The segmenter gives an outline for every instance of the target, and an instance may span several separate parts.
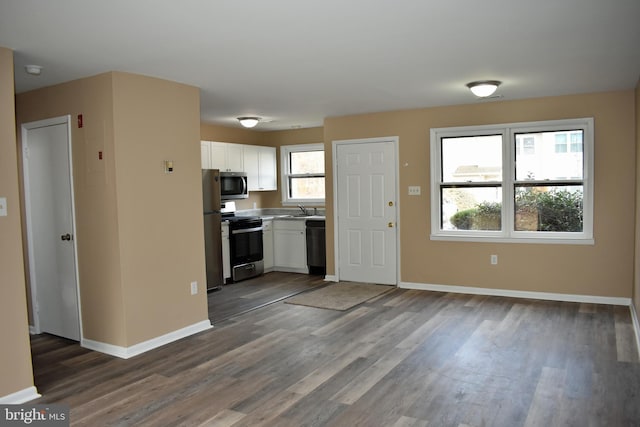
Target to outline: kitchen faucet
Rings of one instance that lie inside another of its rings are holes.
[[[298,204],[297,207],[302,211],[303,215],[308,215],[306,208],[304,206],[300,204]]]

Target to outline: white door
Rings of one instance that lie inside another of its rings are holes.
[[[396,174],[395,145],[393,140],[386,140],[379,142],[352,142],[344,141],[335,143],[334,147],[336,171],[337,217],[337,237],[338,247],[337,256],[338,276],[339,280],[366,282],[382,284],[397,284],[397,238],[396,215]]]
[[[70,149],[69,116],[22,125],[22,133],[26,212],[29,255],[30,277],[34,311],[35,327],[37,332],[45,332],[75,340],[80,340],[80,329],[73,210]]]

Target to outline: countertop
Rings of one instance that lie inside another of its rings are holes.
[[[260,217],[264,220],[320,220],[324,220],[327,218],[322,215],[306,215],[308,216],[300,215],[268,215]]]
[[[258,216],[265,220],[306,220],[325,220],[326,218],[324,208],[312,208],[307,208],[309,212],[316,212],[316,214],[310,215],[302,215],[301,211],[297,208],[273,208],[257,209],[237,211],[236,216]]]

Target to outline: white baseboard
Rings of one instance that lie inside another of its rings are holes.
[[[570,294],[552,293],[498,289],[462,286],[429,284],[405,282],[401,282],[398,287],[405,289],[425,290],[432,291],[480,295],[499,296],[518,298],[571,302],[631,306],[631,298],[597,296]]]
[[[337,276],[333,275],[325,275],[324,281],[337,282],[338,282],[338,280]]]
[[[0,397],[0,404],[20,404],[25,403],[38,398],[42,396],[37,392],[36,386],[33,386],[5,396]]]
[[[639,321],[637,312],[633,303],[631,305],[630,303],[630,308],[633,326],[634,328],[637,347],[638,353],[639,358],[640,356],[640,321]]]
[[[34,325],[29,325],[29,334],[31,335],[35,335],[39,334],[39,332]]]
[[[186,337],[212,328],[213,326],[209,320],[205,320],[178,330],[166,334],[143,342],[129,347],[123,347],[86,339],[81,339],[81,346],[89,349],[107,354],[124,359],[130,358]]]

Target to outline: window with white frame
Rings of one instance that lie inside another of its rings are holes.
[[[435,240],[493,241],[516,241],[591,244],[593,240],[593,118],[480,126],[431,129],[431,238]]]
[[[283,205],[294,204],[302,204],[306,203],[310,204],[323,205],[325,202],[325,180],[324,157],[324,144],[313,144],[291,145],[281,147],[282,183],[282,201]]]

